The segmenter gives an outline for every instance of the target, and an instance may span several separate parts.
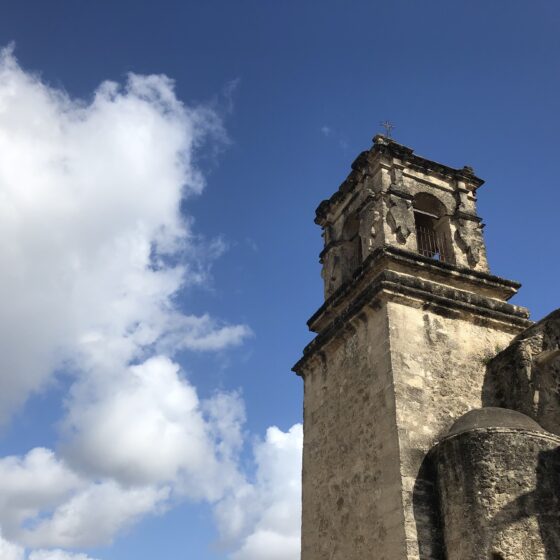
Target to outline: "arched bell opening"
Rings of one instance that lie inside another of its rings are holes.
[[[449,263],[453,262],[453,253],[450,242],[449,222],[445,206],[433,195],[426,193],[418,193],[413,200],[413,208],[416,232],[417,244],[417,250],[421,255],[445,262]]]

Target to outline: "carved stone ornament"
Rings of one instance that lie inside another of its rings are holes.
[[[374,208],[373,203],[362,211],[360,218],[359,234],[361,239],[362,239],[364,251],[369,252],[373,250],[374,246],[374,241],[377,234],[376,225],[379,221],[380,217],[380,213]]]
[[[387,222],[396,236],[399,243],[404,244],[414,229],[414,216],[412,210],[412,203],[407,200],[393,196],[391,196],[389,209],[387,215]]]
[[[402,169],[397,168],[393,168],[391,171],[391,179],[393,184],[397,186],[402,186],[403,184],[403,178]]]
[[[468,226],[466,220],[459,220],[457,228],[455,232],[455,240],[457,245],[466,255],[469,266],[474,268],[480,260],[480,251],[481,241],[479,233]]]

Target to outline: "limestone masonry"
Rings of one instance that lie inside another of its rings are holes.
[[[371,149],[360,154],[337,192],[317,208],[316,223],[322,227],[325,245],[320,256],[326,301],[307,323],[317,335],[293,369],[304,381],[304,415],[302,560],[560,560],[560,309],[534,325],[526,309],[507,303],[521,285],[489,273],[481,222],[476,209],[476,191],[483,183],[469,167],[454,169],[415,155],[412,150],[380,134]]]

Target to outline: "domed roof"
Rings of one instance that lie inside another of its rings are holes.
[[[487,428],[496,427],[518,429],[534,431],[545,431],[537,422],[526,415],[516,411],[508,409],[495,407],[483,407],[485,408],[475,409],[468,412],[458,419],[452,426],[449,431],[449,436],[479,428]]]

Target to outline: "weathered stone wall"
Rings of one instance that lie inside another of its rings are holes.
[[[387,294],[377,297],[358,314],[337,327],[336,336],[318,339],[319,346],[297,371],[304,377],[305,396],[304,427],[303,528],[320,528],[304,531],[302,537],[302,560],[363,560],[374,548],[377,560],[440,560],[444,559],[435,488],[435,473],[427,455],[433,446],[466,411],[482,406],[482,392],[488,360],[509,343],[521,327],[506,321],[502,323],[453,309],[431,305],[422,299]]]
[[[506,303],[520,285],[491,275],[488,271],[481,221],[476,212],[476,191],[483,183],[468,166],[458,170],[415,155],[411,149],[378,135],[372,149],[361,153],[352,165],[351,173],[333,196],[319,204],[315,222],[322,227],[325,246],[320,256],[326,301],[307,322],[316,335],[293,370],[303,377],[305,386],[303,471],[302,560],[444,560],[443,534],[437,499],[435,466],[429,451],[463,413],[482,406],[496,387],[507,386],[509,374],[504,373],[516,354],[505,358],[493,377],[486,372],[488,362],[529,324],[527,310]],[[548,394],[554,394],[560,410],[560,370],[548,376]],[[537,344],[541,358],[545,347]]]
[[[311,360],[306,364],[304,374],[305,407],[304,412],[303,498],[302,560],[363,560],[370,557],[379,560],[406,559],[399,465],[399,454],[395,418],[395,403],[390,368],[387,313],[385,304],[379,303],[377,309],[366,308]]]
[[[435,453],[438,477],[438,487],[444,522],[447,560],[557,560],[560,556],[560,438],[544,432],[502,428],[475,429],[449,436],[439,444]]]
[[[479,319],[468,318],[450,310],[435,312],[419,301],[402,303],[396,301],[388,304],[388,313],[390,333],[391,370],[394,381],[396,405],[396,421],[399,437],[405,525],[408,550],[406,559],[415,560],[442,559],[441,538],[437,524],[437,506],[434,502],[433,473],[425,459],[428,452],[439,438],[443,437],[454,422],[467,411],[482,406],[482,390],[487,360],[507,345],[514,335],[509,327],[487,324]]]

